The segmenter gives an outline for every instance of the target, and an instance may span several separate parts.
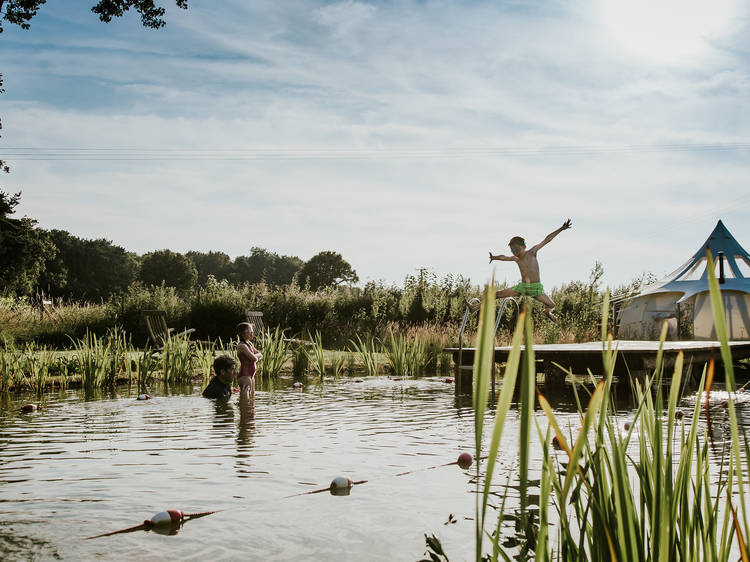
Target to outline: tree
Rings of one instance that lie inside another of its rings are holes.
[[[185,255],[166,249],[145,254],[142,258],[139,280],[148,285],[159,285],[164,284],[175,288],[181,291],[187,291],[193,289],[197,281],[198,275],[196,267],[192,260]]]
[[[157,6],[155,0],[101,0],[90,9],[97,15],[101,21],[108,23],[114,18],[123,16],[125,12],[132,8],[140,14],[142,26],[152,28],[159,28],[164,26],[166,22],[163,18],[165,11],[164,7]],[[47,0],[0,0],[0,12],[5,5],[5,12],[1,18],[12,24],[18,25],[23,29],[30,29],[30,21],[37,13],[40,7],[45,4]],[[188,5],[188,0],[174,0],[178,8],[187,9]],[[3,30],[0,21],[0,34]]]
[[[0,290],[13,294],[26,295],[32,294],[45,262],[55,255],[55,248],[44,231],[35,227],[37,221],[26,217],[20,219],[8,218],[13,215],[20,200],[21,192],[12,196],[0,191]]]
[[[282,285],[291,283],[295,274],[304,263],[296,256],[282,256],[259,247],[252,247],[250,256],[239,256],[234,260],[232,278],[235,283],[258,283],[262,281],[272,285]]]
[[[333,286],[337,286],[343,283],[355,283],[359,281],[358,276],[349,263],[344,260],[340,253],[330,251],[323,251],[314,256],[302,266],[297,275],[300,286],[308,286],[311,290],[315,291],[322,288]]]
[[[232,263],[230,258],[226,253],[210,251],[206,253],[195,251],[190,251],[185,255],[191,259],[197,268],[198,276],[198,284],[205,285],[209,275],[213,275],[217,280],[227,279],[230,273]]]
[[[137,259],[135,255],[105,239],[88,240],[74,236],[64,230],[51,230],[48,234],[57,251],[54,259],[48,259],[39,280],[39,284],[52,295],[91,300],[106,298],[113,294],[123,291],[135,280],[138,266]]]

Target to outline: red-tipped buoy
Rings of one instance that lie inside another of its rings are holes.
[[[680,420],[683,418],[684,414],[682,410],[676,410],[675,413],[675,419]]]
[[[625,425],[623,426],[626,431],[630,430],[631,426],[631,423],[627,422],[623,424]]]
[[[143,521],[146,528],[158,526],[170,525],[181,522],[184,519],[185,515],[181,510],[167,510],[156,514],[149,520]]]
[[[304,386],[305,385],[301,382],[297,381],[298,382],[294,382],[292,386],[295,388],[303,388]]]
[[[32,403],[27,403],[18,410],[24,413],[32,413],[42,409],[41,405],[37,405]]]
[[[137,396],[137,400],[147,400],[151,398],[149,394],[140,394]]]
[[[471,466],[473,462],[473,458],[470,453],[464,452],[459,455],[457,461],[458,466],[463,469],[467,469]]]
[[[445,378],[444,381],[446,383],[453,383],[454,381],[454,379],[452,378]]]
[[[561,450],[562,448],[561,442],[560,441],[556,434],[555,436],[553,436],[551,444],[552,444],[553,448],[557,450]]]
[[[348,477],[338,476],[331,481],[330,487],[330,491],[332,495],[349,495],[350,491],[354,484],[352,480]]]

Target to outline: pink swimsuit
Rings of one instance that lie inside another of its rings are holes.
[[[243,356],[240,356],[240,364],[241,362],[240,371],[238,377],[239,378],[247,376],[253,378],[256,372],[256,361],[253,361]],[[252,351],[247,343],[243,342],[239,343],[248,346],[248,350]]]

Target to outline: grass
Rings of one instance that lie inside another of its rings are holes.
[[[483,297],[474,367],[475,456],[480,459],[485,438],[489,440],[486,464],[476,463],[475,560],[645,560],[750,560],[745,540],[749,535],[746,504],[746,484],[750,467],[750,448],[745,434],[740,432],[733,398],[727,401],[727,441],[722,457],[726,462],[717,475],[711,473],[712,436],[709,398],[716,366],[712,361],[704,369],[700,386],[706,396],[705,418],[709,429],[701,431],[701,400],[697,400],[691,415],[675,421],[684,367],[682,355],[677,358],[666,397],[664,393],[665,368],[660,351],[653,374],[641,384],[635,383],[636,411],[628,429],[622,431],[612,404],[612,375],[618,354],[607,331],[607,298],[602,308],[602,374],[585,407],[579,399],[580,429],[566,436],[546,398],[536,390],[532,319],[526,310],[520,313],[513,335],[512,346],[496,406],[494,425],[488,437],[483,434],[492,364],[494,300],[488,287]],[[487,509],[502,433],[518,385],[519,441],[516,453],[519,498],[512,514],[507,507],[507,484],[496,519],[490,517]],[[736,389],[719,287],[709,262],[710,289],[728,393],[732,396]],[[543,451],[540,479],[530,479],[532,440],[537,440]],[[538,496],[538,508],[532,508],[531,494]],[[539,419],[533,411],[539,406],[545,415]],[[552,448],[552,437],[561,447],[558,453]],[[490,552],[484,552],[487,538],[492,546]],[[512,529],[506,528],[505,520],[514,521]]]
[[[283,367],[290,355],[289,345],[280,329],[278,327],[273,331],[267,331],[261,335],[260,342],[260,347],[263,354],[262,360],[259,364],[261,368],[259,374],[273,378],[278,377]]]

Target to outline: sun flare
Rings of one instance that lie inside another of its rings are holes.
[[[597,3],[602,21],[611,40],[625,50],[635,55],[659,62],[679,63],[707,54],[711,49],[711,41],[727,33],[731,28],[733,19],[737,14],[738,2],[734,0],[601,0]]]

